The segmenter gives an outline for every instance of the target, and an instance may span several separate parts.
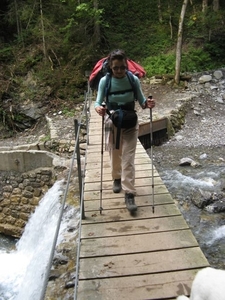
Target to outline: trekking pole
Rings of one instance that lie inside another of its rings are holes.
[[[100,206],[99,211],[100,209],[100,214],[102,214],[103,207],[102,204],[102,189],[103,173],[103,153],[104,137],[104,114],[102,117],[102,128],[101,145],[101,170],[100,187]],[[105,102],[102,102],[102,107],[105,107],[106,106]]]
[[[153,123],[152,112],[152,108],[150,108],[150,137],[151,153],[151,160],[152,176],[152,210],[153,214],[155,210],[154,203],[154,171],[153,167],[154,169],[153,162]],[[152,99],[152,96],[151,95],[147,98]]]

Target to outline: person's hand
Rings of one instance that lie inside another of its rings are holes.
[[[148,97],[147,100],[147,104],[146,108],[147,108],[151,109],[155,107],[155,99]]]
[[[104,116],[106,111],[106,107],[104,106],[99,106],[95,108],[96,112],[101,116]]]

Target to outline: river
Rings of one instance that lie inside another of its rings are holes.
[[[21,300],[40,299],[41,292],[42,292],[44,276],[46,271],[55,234],[56,226],[60,215],[61,203],[61,198],[63,191],[62,182],[57,181],[49,191],[45,195],[40,202],[35,211],[31,216],[26,226],[23,234],[19,241],[10,239],[1,235],[0,246],[0,300],[14,299]],[[79,212],[74,209],[76,208],[68,207],[65,211],[61,225],[57,244],[62,241],[64,232],[67,231],[68,224],[71,219],[79,221]]]
[[[170,142],[153,148],[153,158],[154,164],[160,175],[192,231],[211,266],[218,268],[225,269],[225,212],[215,213],[211,213],[205,209],[200,209],[193,204],[192,199],[198,195],[197,191],[201,190],[206,192],[215,193],[221,193],[221,188],[224,188],[225,176],[225,159],[224,147],[190,147],[182,146],[182,142],[178,147],[177,143]],[[179,166],[180,158],[187,157],[194,159],[198,163],[198,167],[186,166]]]

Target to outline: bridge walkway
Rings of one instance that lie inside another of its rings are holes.
[[[125,206],[123,193],[116,194],[112,193],[112,182],[110,172],[110,164],[108,152],[103,153],[103,181],[102,202],[103,210],[101,215],[99,209],[100,205],[101,151],[101,120],[92,107],[89,134],[89,145],[87,151],[84,197],[85,217],[82,221],[80,254],[79,261],[79,277],[77,299],[81,300],[122,300],[153,299],[175,299],[179,295],[184,294],[189,295],[192,282],[198,270],[209,265],[195,238],[155,168],[154,169],[154,214],[152,210],[152,163],[143,146],[138,142],[135,161],[136,171],[136,185],[137,191],[136,202],[138,209],[136,215],[130,215]]]

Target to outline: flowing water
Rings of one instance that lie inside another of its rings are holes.
[[[199,190],[210,193],[221,193],[221,191],[224,187],[225,177],[225,165],[224,160],[220,158],[224,156],[224,149],[215,150],[217,149],[204,149],[209,154],[202,156],[202,149],[191,149],[191,153],[183,149],[165,147],[154,147],[154,157],[153,155],[154,164],[164,182],[192,231],[198,241],[200,246],[211,266],[223,269],[225,269],[225,212],[215,213],[211,213],[205,209],[200,209],[195,206],[192,201],[197,195]],[[183,157],[193,157],[198,161],[200,161],[200,166],[196,168],[189,166],[179,166],[179,160]],[[199,157],[205,157],[205,160],[200,160]]]
[[[0,241],[1,246],[0,249],[0,300],[20,300],[39,299],[43,284],[43,280],[48,262],[57,224],[59,218],[61,206],[61,199],[63,191],[63,182],[58,180],[54,185],[46,194],[43,198],[33,214],[30,218],[27,224],[24,232],[21,238],[16,244],[14,250],[9,250],[12,246],[14,242],[5,238]],[[63,218],[57,243],[60,243],[61,235],[65,229],[69,219],[74,215],[74,209],[71,208]]]
[[[0,300],[22,300],[39,299],[39,294],[43,285],[43,279],[46,268],[58,218],[61,206],[60,201],[63,191],[63,182],[57,182],[46,194],[43,198],[28,222],[23,235],[20,240],[16,242],[3,236],[0,240]],[[170,152],[159,148],[154,150],[154,163],[159,173],[197,239],[202,250],[212,266],[219,268],[225,269],[225,213],[210,213],[206,210],[197,208],[190,199],[194,196],[194,191],[199,188],[204,191],[217,192],[220,190],[222,179],[225,179],[225,163],[209,163],[206,159],[200,168],[194,168],[189,166],[181,167],[178,165],[179,155],[181,156],[179,148],[177,153],[173,150]],[[68,210],[69,215],[65,215],[60,230],[58,242],[59,243],[63,232],[66,228],[69,219],[74,215],[74,211]],[[166,157],[166,163],[161,156]],[[170,158],[172,154],[175,159]]]

